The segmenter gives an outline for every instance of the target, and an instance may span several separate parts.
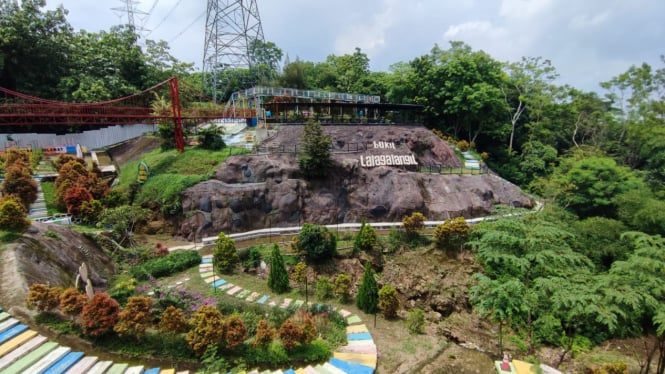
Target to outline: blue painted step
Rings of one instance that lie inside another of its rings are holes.
[[[288,370],[283,371],[283,374],[295,374],[297,373],[293,370],[292,369],[288,369]]]
[[[143,371],[143,374],[159,374],[159,373],[161,369],[159,368],[154,368]]]
[[[17,325],[0,333],[0,344],[1,344],[14,337],[20,334],[29,328],[28,327],[27,325]]]
[[[259,300],[255,301],[260,304],[264,304],[270,297],[269,295],[266,295],[262,296]]]
[[[212,283],[212,287],[214,287],[216,288],[227,283],[227,281],[223,279],[218,279],[220,280],[217,280]]]
[[[48,368],[43,374],[63,374],[71,367],[83,357],[84,353],[82,352],[70,352],[63,357]]]
[[[213,259],[211,258],[202,258],[202,262],[203,264],[212,263],[213,261]]]
[[[372,337],[370,333],[350,333],[352,334],[347,334],[347,340],[372,340]]]
[[[359,364],[345,361],[335,358],[331,358],[329,362],[332,365],[347,373],[352,374],[374,374],[374,368]]]

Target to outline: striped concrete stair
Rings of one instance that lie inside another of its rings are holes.
[[[116,363],[111,366],[105,373],[108,374],[123,374],[125,370],[129,367],[129,364],[123,363]]]
[[[70,352],[50,366],[42,374],[64,374],[68,369],[74,365],[83,357],[84,353],[82,352]]]
[[[5,369],[26,355],[32,352],[46,342],[47,338],[43,336],[38,335],[20,345],[15,349],[3,356],[0,360],[0,369],[4,374],[4,369]]]
[[[31,330],[27,330],[4,343],[0,347],[0,357],[4,357],[7,354],[37,335],[35,331]]]
[[[87,374],[104,374],[108,368],[112,366],[114,362],[110,361],[100,361],[95,364],[90,370],[88,370]]]
[[[82,358],[67,370],[64,374],[78,374],[87,372],[98,362],[98,358],[94,356],[87,356]]]
[[[44,371],[51,366],[57,362],[71,351],[71,348],[68,347],[58,346],[29,367],[25,372],[34,373],[40,373]]]
[[[247,374],[343,374],[347,373],[360,374],[374,374],[377,364],[377,348],[367,327],[362,321],[360,317],[345,309],[337,310],[347,323],[347,345],[338,348],[329,361],[322,364],[295,369],[286,369],[274,371],[267,370],[262,372],[252,371]],[[303,307],[306,303],[302,300],[294,300],[290,298],[281,298],[265,295],[242,288],[216,276],[212,271],[212,255],[205,255],[202,259],[199,269],[199,273],[202,279],[212,287],[219,289],[228,294],[244,300],[249,303],[255,303],[284,309],[289,308],[293,309]],[[325,305],[309,303],[309,306],[315,305],[323,309]]]
[[[16,374],[24,372],[24,370],[31,366],[49,353],[57,348],[58,344],[54,342],[46,342],[37,348],[29,352],[5,369],[1,370],[3,374]]]

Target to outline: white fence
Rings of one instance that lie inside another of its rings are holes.
[[[81,133],[72,133],[61,135],[49,134],[27,133],[8,134],[6,133],[0,134],[0,149],[6,149],[13,146],[23,148],[38,148],[59,147],[80,144],[85,146],[89,149],[97,149],[138,137],[148,132],[152,132],[156,130],[155,125],[139,124],[132,125],[120,125],[112,126],[97,130],[85,131]]]

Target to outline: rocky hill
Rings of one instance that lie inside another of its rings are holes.
[[[179,234],[191,240],[196,236],[215,235],[219,232],[238,232],[261,228],[298,225],[305,222],[323,224],[358,222],[363,218],[370,222],[399,221],[405,215],[415,211],[423,212],[429,220],[439,220],[459,216],[470,218],[489,214],[494,205],[499,204],[530,208],[535,203],[514,185],[491,173],[482,175],[447,175],[423,173],[410,163],[415,160],[419,165],[439,165],[444,167],[461,168],[462,162],[449,145],[422,126],[324,126],[324,131],[333,137],[333,165],[328,175],[322,180],[310,181],[303,179],[299,172],[295,151],[301,140],[303,126],[285,126],[272,131],[255,154],[230,157],[217,171],[214,178],[187,189],[182,196],[183,218]]]

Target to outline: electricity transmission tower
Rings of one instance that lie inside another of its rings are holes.
[[[149,15],[149,13],[142,11],[138,9],[138,5],[140,4],[140,0],[118,0],[124,5],[116,7],[110,9],[114,11],[121,17],[126,13],[127,19],[127,25],[132,29],[134,33],[138,36],[144,31],[143,25],[137,25],[136,18],[142,16],[144,17]]]
[[[203,83],[205,87],[211,90],[214,100],[221,99],[229,84],[228,76],[223,72],[228,69],[251,68],[252,63],[249,48],[254,40],[264,41],[264,36],[256,0],[208,0],[207,7],[203,62]]]

